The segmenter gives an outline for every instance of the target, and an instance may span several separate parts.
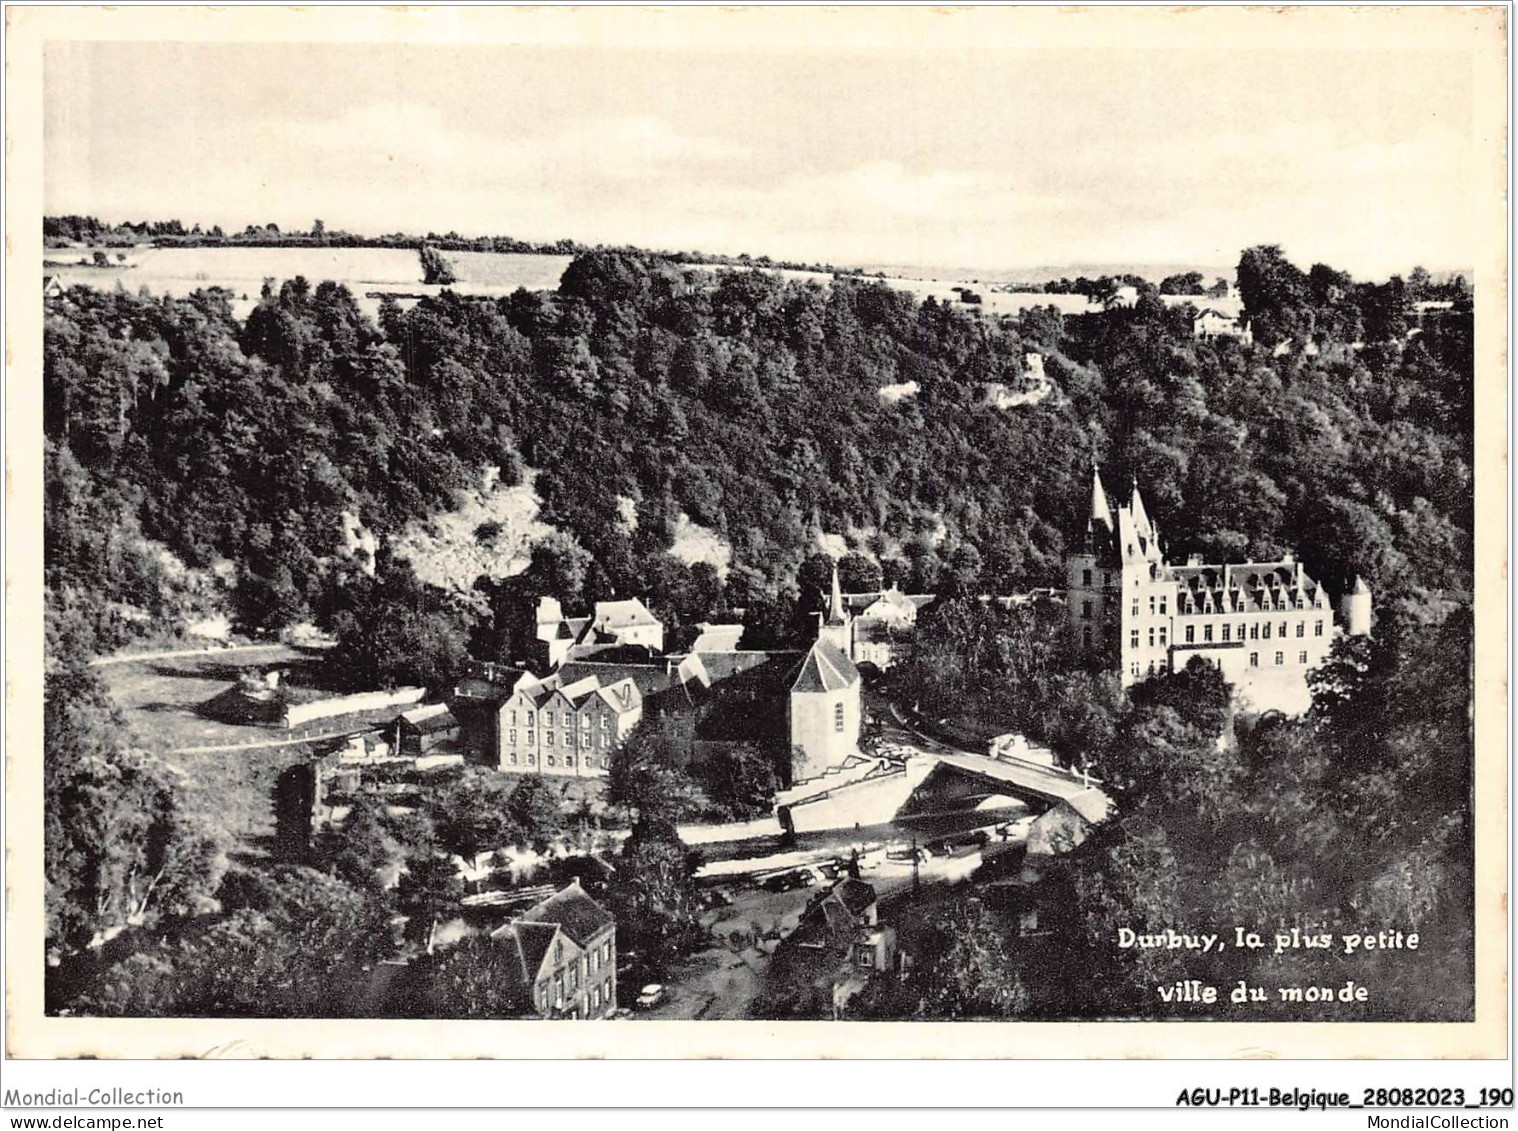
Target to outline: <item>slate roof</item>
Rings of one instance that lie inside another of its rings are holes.
[[[819,640],[810,649],[796,671],[790,687],[793,692],[819,692],[840,690],[858,683],[860,678],[858,669],[848,657],[830,642]]]
[[[585,893],[576,879],[563,889],[529,909],[516,921],[518,928],[552,926],[559,929],[581,946],[615,922],[614,917]]]
[[[832,892],[853,915],[857,916],[878,900],[876,893],[872,885],[849,876],[835,885]]]
[[[421,734],[429,734],[456,728],[459,723],[446,704],[436,704],[414,708],[403,713],[398,717]]]
[[[529,985],[534,981],[548,951],[559,931],[559,926],[553,923],[526,921],[519,919],[495,931],[493,936],[513,939],[517,946],[524,973],[523,982]]]

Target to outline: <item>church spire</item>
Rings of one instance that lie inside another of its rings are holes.
[[[831,584],[828,610],[827,625],[842,625],[847,623],[842,597],[837,565],[835,561],[832,571]]]

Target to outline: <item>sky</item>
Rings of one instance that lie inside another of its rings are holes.
[[[444,231],[759,255],[840,264],[1004,269],[1100,263],[1231,265],[1245,246],[1278,242],[1296,263],[1326,262],[1361,277],[1464,267],[1473,260],[1470,186],[1476,159],[1469,68],[1463,55],[1441,50],[1365,50],[1346,45],[1288,49],[1031,49],[760,52],[594,47],[75,42],[48,44],[44,74],[44,209],[111,220],[170,219],[236,229],[266,221],[304,230],[319,216],[329,228],[363,233]]]

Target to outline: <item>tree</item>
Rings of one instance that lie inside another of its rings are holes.
[[[547,780],[539,775],[526,775],[511,792],[507,805],[507,816],[514,827],[520,843],[541,853],[548,849],[563,836],[568,827],[561,800]]]
[[[646,718],[612,754],[607,779],[607,802],[622,808],[640,824],[673,825],[703,813],[710,807],[710,800],[685,768],[690,760],[690,741],[688,735],[668,720]]]
[[[514,792],[534,778],[523,779],[522,785],[513,786],[510,778],[491,770],[470,768],[437,795],[428,808],[437,845],[446,852],[471,862],[482,854],[521,842],[532,834],[520,821],[514,803]]]
[[[364,996],[370,969],[393,950],[385,909],[334,878],[305,868],[287,868],[227,887],[222,897],[226,915],[186,924],[183,930],[147,941],[118,959],[105,954],[79,992],[68,1001],[69,1012],[113,1016],[317,1018],[350,1015]]]
[[[97,943],[127,927],[205,910],[227,864],[218,838],[204,822],[189,813],[181,796],[180,778],[166,764],[126,744],[125,725],[95,674],[74,659],[44,676],[44,839],[48,944],[66,954]]]
[[[421,942],[427,955],[432,953],[437,922],[456,907],[463,894],[463,883],[451,859],[436,856],[411,860],[398,885],[396,896],[397,907],[409,918],[408,929],[412,937]]]
[[[501,1019],[522,1016],[532,1006],[530,991],[512,972],[504,944],[492,938],[468,937],[441,951],[419,958],[407,972],[402,990],[395,996],[402,1016],[418,1018],[478,1019]]]
[[[607,890],[609,909],[616,918],[619,951],[637,953],[650,971],[661,976],[677,959],[702,943],[706,937],[699,921],[703,906],[692,878],[694,869],[688,851],[671,830],[651,832],[630,838],[617,864],[617,873]]]
[[[427,284],[449,286],[457,281],[452,263],[440,253],[434,245],[424,243],[419,246],[419,254],[423,275],[423,282]]]
[[[1198,296],[1204,294],[1203,277],[1197,270],[1169,276],[1161,281],[1158,292],[1165,295],[1194,295]]]
[[[375,578],[356,581],[345,596],[346,607],[332,618],[338,641],[332,653],[332,667],[344,685],[355,689],[389,688],[404,685],[448,687],[465,660],[464,641],[470,636],[466,619],[440,591],[417,581],[409,563],[381,554]]]

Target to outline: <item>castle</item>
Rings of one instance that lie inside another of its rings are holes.
[[[1125,687],[1161,672],[1182,670],[1195,655],[1215,665],[1255,708],[1301,711],[1309,704],[1305,673],[1325,660],[1337,631],[1362,636],[1370,631],[1372,594],[1361,579],[1338,601],[1339,625],[1327,592],[1290,556],[1271,562],[1208,566],[1194,556],[1183,566],[1166,562],[1156,526],[1149,517],[1135,481],[1128,505],[1112,508],[1098,471],[1093,470],[1091,509],[1080,548],[1066,557],[1066,600],[1070,625],[1080,648],[1118,670]]]

